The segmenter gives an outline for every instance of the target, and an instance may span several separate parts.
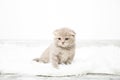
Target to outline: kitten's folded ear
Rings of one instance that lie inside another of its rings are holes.
[[[73,37],[76,35],[76,34],[72,29],[70,33]]]

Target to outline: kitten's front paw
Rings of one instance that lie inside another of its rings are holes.
[[[40,61],[39,58],[35,58],[35,59],[32,60],[38,62]]]
[[[72,61],[68,61],[64,63],[67,65],[72,63],[70,62]]]

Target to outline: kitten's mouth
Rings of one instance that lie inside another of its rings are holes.
[[[59,45],[59,47],[61,47],[63,49],[68,49],[68,50],[72,48],[74,46],[70,46],[63,44]]]
[[[64,42],[63,44],[62,42],[61,47],[67,47],[67,46]]]

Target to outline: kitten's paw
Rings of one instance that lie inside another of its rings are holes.
[[[70,61],[63,63],[67,65],[70,64],[72,63]]]

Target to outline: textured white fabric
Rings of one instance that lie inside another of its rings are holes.
[[[89,73],[103,73],[116,74],[120,74],[120,48],[115,46],[110,45],[108,46],[97,46],[81,47],[76,49],[76,54],[73,62],[71,65],[67,65],[61,64],[58,69],[53,68],[51,64],[49,63],[47,64],[39,63],[32,61],[32,59],[37,57],[41,55],[41,54],[44,50],[46,47],[46,45],[44,46],[35,47],[31,46],[20,46],[8,44],[1,46],[0,47],[0,71],[4,72],[5,73],[17,73],[21,74],[38,75],[55,76],[75,75],[79,75]]]

